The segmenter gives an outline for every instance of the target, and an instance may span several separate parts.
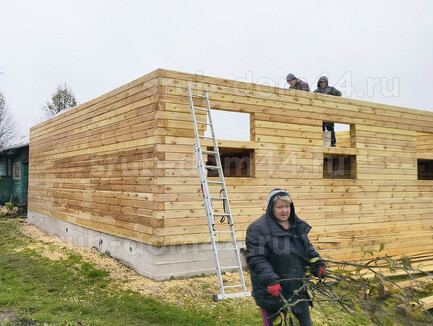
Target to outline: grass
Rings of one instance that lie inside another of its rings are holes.
[[[87,325],[204,325],[237,325],[241,326],[254,325],[262,325],[259,309],[255,305],[253,300],[244,298],[224,300],[217,303],[210,302],[212,299],[203,293],[209,292],[208,283],[203,283],[202,287],[176,289],[177,293],[167,293],[167,295],[185,295],[184,305],[175,305],[144,296],[137,291],[124,290],[121,283],[114,280],[108,271],[98,268],[90,262],[86,261],[74,250],[66,250],[63,259],[51,260],[43,255],[31,246],[32,240],[22,234],[18,220],[0,219],[0,326],[19,325]],[[316,305],[312,312],[314,325],[370,325],[371,323],[359,315],[342,312],[335,304]],[[199,284],[205,275],[190,280]],[[202,304],[206,300],[210,301]]]
[[[15,320],[15,324],[6,320],[0,321],[0,325],[141,325],[256,325],[259,317],[258,311],[248,311],[247,316],[241,313],[231,316],[229,302],[224,302],[212,313],[206,310],[197,309],[193,304],[183,309],[141,295],[137,292],[124,290],[119,286],[115,286],[110,278],[109,272],[97,268],[90,263],[82,261],[81,257],[73,252],[69,252],[66,259],[55,261],[42,257],[37,251],[29,249],[15,250],[19,248],[26,248],[30,240],[24,237],[20,232],[18,222],[2,220],[0,222],[0,314],[6,312]]]

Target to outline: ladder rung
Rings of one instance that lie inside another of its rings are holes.
[[[236,248],[232,247],[234,248],[224,248],[218,249],[218,248],[215,250],[222,251],[236,251]]]
[[[225,200],[228,198],[224,197],[208,197],[212,200]]]
[[[243,285],[241,284],[239,285],[234,285],[224,286],[225,290],[227,288],[234,288],[243,287]]]
[[[207,169],[214,170],[220,169],[220,167],[218,166],[209,165],[205,165],[203,166]]]
[[[207,96],[198,94],[192,93],[190,94],[193,96],[203,98],[207,98],[205,97]]]
[[[231,231],[212,231],[216,234],[230,234],[233,232]]]
[[[212,151],[202,150],[202,153],[207,154],[217,154],[217,152],[216,151]]]
[[[210,139],[216,139],[214,137],[210,136],[202,136],[200,135],[197,137],[201,138]]]
[[[204,111],[208,112],[209,110],[205,108],[194,107],[194,110]]]
[[[197,121],[195,122],[199,124],[211,125],[209,122]]]
[[[239,293],[234,293],[214,295],[214,301],[218,302],[217,301],[230,298],[247,297],[251,296],[251,292],[241,292]]]
[[[216,213],[212,215],[217,216],[228,216],[231,214],[225,213],[226,214],[220,213]]]
[[[219,181],[209,181],[206,183],[211,184],[223,184],[223,182]]]
[[[221,270],[230,269],[240,269],[240,266],[226,266],[224,267],[220,267]]]

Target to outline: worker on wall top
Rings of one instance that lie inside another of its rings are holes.
[[[310,89],[309,84],[297,78],[296,77],[293,73],[289,73],[286,78],[286,80],[290,86],[290,89],[306,91],[310,92]]]
[[[317,86],[318,88],[313,92],[315,93],[319,93],[327,95],[340,96],[343,94],[340,91],[334,87],[328,85],[328,78],[325,76],[321,76],[318,81]],[[330,122],[323,122],[322,125],[322,130],[324,131],[326,130],[331,132],[331,147],[335,147],[336,145],[336,139],[334,127],[334,123]]]

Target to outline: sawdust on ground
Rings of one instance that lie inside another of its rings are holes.
[[[216,304],[213,300],[213,294],[219,294],[218,280],[216,275],[210,276],[203,276],[186,279],[174,279],[166,281],[154,281],[139,274],[114,259],[100,253],[95,248],[81,247],[77,247],[70,243],[66,243],[56,236],[49,236],[34,226],[30,225],[23,221],[21,228],[24,235],[31,239],[27,248],[34,250],[44,257],[54,260],[68,259],[68,252],[72,251],[82,256],[84,261],[93,263],[97,268],[108,271],[114,283],[120,285],[123,289],[137,291],[147,297],[151,297],[161,301],[176,305],[193,304],[200,306],[203,308],[209,308]],[[239,284],[238,273],[231,274],[229,273],[223,278],[229,284]],[[248,288],[250,288],[249,277],[245,272],[245,279]],[[241,298],[254,303],[253,298]],[[26,248],[16,248],[17,252]]]

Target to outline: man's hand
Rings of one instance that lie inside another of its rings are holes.
[[[279,293],[282,289],[280,284],[278,282],[277,284],[271,285],[267,287],[267,289],[268,293],[275,297],[278,297]]]

